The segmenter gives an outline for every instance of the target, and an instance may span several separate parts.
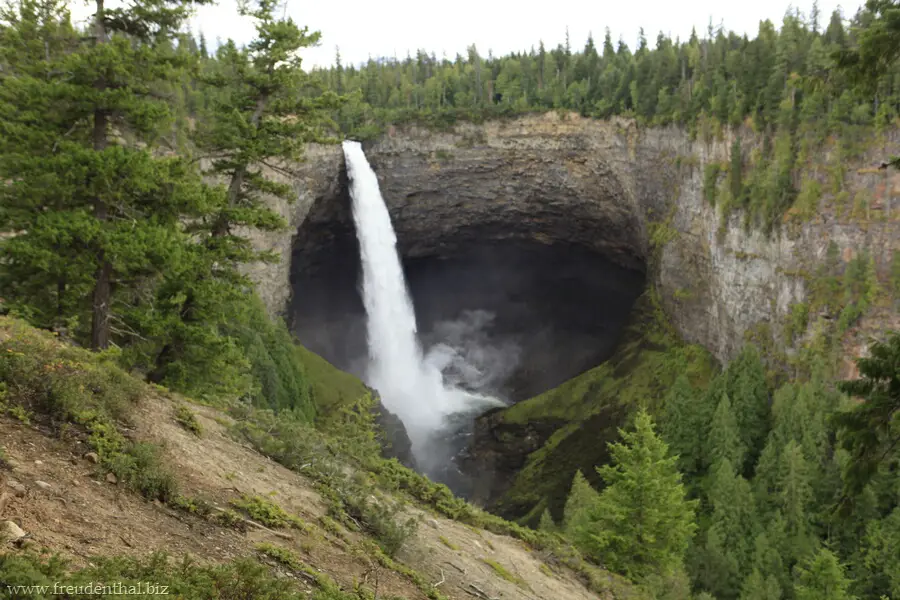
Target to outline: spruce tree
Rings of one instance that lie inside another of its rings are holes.
[[[656,435],[651,417],[643,410],[636,415],[634,431],[619,431],[623,442],[610,444],[612,464],[596,469],[607,484],[594,508],[589,533],[591,554],[610,569],[637,578],[653,573],[666,573],[680,568],[688,543],[696,528],[694,521],[696,501],[687,501],[681,475],[677,470],[675,457],[668,456],[668,446]]]
[[[722,458],[712,474],[708,497],[712,511],[707,532],[706,563],[700,575],[700,580],[705,588],[723,600],[738,597],[742,580],[750,570],[753,554],[753,543],[758,527],[758,518],[750,485],[734,468],[728,459]]]
[[[737,423],[728,394],[723,393],[716,409],[709,427],[709,432],[707,436],[707,459],[712,470],[722,461],[728,461],[729,465],[743,466],[746,449],[741,438]]]
[[[579,469],[575,474],[564,509],[562,529],[575,543],[579,548],[584,549],[588,547],[591,540],[595,511],[600,495],[590,484]]]
[[[795,600],[853,600],[853,596],[849,592],[850,582],[844,571],[844,567],[839,561],[837,556],[827,548],[821,548],[804,567],[797,567],[797,583],[795,587]]]
[[[740,600],[781,600],[782,596],[781,587],[775,578],[771,576],[767,577],[763,576],[758,569],[754,569],[750,575],[745,580],[741,589]]]
[[[661,434],[669,446],[671,452],[678,457],[679,468],[688,478],[700,472],[703,466],[702,462],[704,454],[704,439],[696,433],[709,428],[709,413],[703,410],[705,403],[704,395],[693,388],[685,374],[679,374],[666,396],[664,403],[664,412],[660,427]]]
[[[857,404],[850,409],[834,415],[833,420],[842,433],[840,442],[851,454],[851,466],[847,474],[847,493],[849,498],[859,493],[877,472],[880,465],[890,458],[900,445],[900,363],[900,334],[893,333],[885,341],[873,344],[869,350],[870,356],[856,360],[860,375],[859,379],[842,382],[839,386],[843,392],[864,399],[862,403]]]

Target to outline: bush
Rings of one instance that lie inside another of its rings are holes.
[[[276,528],[283,528],[292,527],[300,529],[306,528],[304,523],[297,517],[288,513],[274,502],[260,496],[253,496],[243,495],[240,499],[231,501],[231,504],[237,508],[246,512],[251,519],[269,527]]]
[[[186,430],[197,436],[202,435],[202,428],[193,411],[188,406],[181,404],[176,407],[175,414],[175,421]]]

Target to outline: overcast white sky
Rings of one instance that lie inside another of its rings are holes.
[[[633,50],[641,26],[652,46],[659,31],[686,39],[693,26],[702,36],[711,18],[714,24],[724,23],[725,28],[754,36],[760,20],[768,18],[778,27],[789,4],[783,0],[457,0],[450,2],[425,2],[418,0],[287,0],[286,9],[296,22],[322,32],[321,46],[303,52],[307,68],[332,65],[337,45],[345,64],[365,62],[369,57],[396,56],[400,58],[421,48],[452,58],[474,42],[484,56],[490,48],[497,55],[534,46],[542,39],[549,49],[564,41],[567,26],[573,49],[581,49],[590,31],[599,45],[607,26],[616,42],[621,35]],[[217,37],[243,43],[251,39],[254,32],[251,21],[237,16],[236,0],[220,0],[219,5],[201,7],[192,23],[193,30],[204,32],[212,48]],[[862,0],[819,0],[821,19],[826,25],[832,11],[840,6],[845,17],[853,15],[862,4]],[[805,15],[810,11],[812,0],[794,2]]]

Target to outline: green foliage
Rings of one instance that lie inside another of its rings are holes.
[[[38,599],[59,597],[53,592],[54,586],[86,586],[103,582],[108,586],[119,585],[119,590],[138,590],[138,585],[148,582],[167,588],[168,594],[175,597],[202,600],[233,600],[250,597],[261,600],[298,600],[309,597],[300,591],[295,582],[289,579],[275,576],[268,568],[251,559],[241,558],[225,564],[204,566],[196,563],[187,557],[180,561],[174,561],[164,554],[156,553],[143,557],[93,557],[89,567],[72,570],[66,562],[57,557],[45,557],[30,553],[0,553],[0,581],[6,586],[49,586],[47,593],[35,592],[28,596],[18,596]],[[346,597],[327,595],[328,587],[321,587],[314,599],[319,600],[350,600]],[[110,595],[101,589],[99,593],[81,595],[86,598],[106,598]]]
[[[706,164],[704,168],[703,187],[703,196],[711,206],[715,206],[716,202],[718,182],[720,173],[726,171],[721,164],[717,162],[711,162]]]
[[[850,600],[854,598],[848,591],[850,583],[844,572],[844,567],[839,562],[837,557],[828,548],[821,548],[807,566],[797,568],[797,576],[798,582],[795,588],[795,596],[797,600]]]
[[[585,537],[591,540],[585,548],[589,554],[612,570],[638,579],[652,573],[672,571],[680,566],[696,526],[694,522],[695,501],[687,501],[674,456],[669,458],[667,445],[657,437],[650,417],[644,410],[636,415],[634,432],[620,431],[624,442],[611,444],[612,464],[597,468],[607,485],[595,503],[589,510],[590,518]]]
[[[454,551],[459,551],[459,547],[444,536],[443,535],[439,537],[440,542],[450,549]]]
[[[841,390],[864,401],[834,416],[834,422],[842,432],[842,445],[851,453],[851,465],[846,474],[848,491],[855,495],[860,492],[875,474],[882,462],[889,458],[900,440],[900,371],[897,367],[900,362],[900,334],[893,333],[884,342],[874,343],[869,350],[869,356],[856,360],[861,378],[840,383]]]
[[[194,412],[185,404],[180,404],[176,406],[175,413],[175,421],[183,428],[197,436],[202,435],[202,428]]]
[[[283,528],[290,527],[304,529],[305,525],[299,518],[287,512],[274,502],[258,495],[254,496],[243,495],[238,499],[232,500],[230,504],[243,511],[252,519],[264,525],[274,528]]]
[[[169,500],[177,494],[176,483],[157,445],[129,440],[117,429],[116,422],[125,419],[128,407],[135,404],[146,387],[114,365],[108,358],[62,344],[50,334],[39,332],[17,321],[0,316],[0,329],[5,335],[0,336],[0,380],[6,384],[5,402],[47,421],[61,431],[66,424],[79,426],[89,432],[88,442],[98,454],[103,468],[115,474],[119,482],[152,499]]]

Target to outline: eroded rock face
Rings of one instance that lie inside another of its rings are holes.
[[[512,400],[530,396],[602,361],[612,350],[632,302],[647,279],[655,284],[664,308],[682,338],[708,348],[721,363],[735,357],[751,331],[762,322],[779,331],[794,304],[808,298],[806,276],[820,263],[833,240],[846,262],[863,248],[870,248],[880,274],[886,274],[894,251],[900,249],[900,201],[886,218],[857,222],[822,211],[815,219],[788,223],[772,236],[744,229],[741,214],[725,222],[703,196],[703,175],[706,164],[727,161],[732,137],[710,142],[694,140],[677,128],[638,129],[627,120],[598,121],[551,113],[479,125],[461,124],[448,133],[410,127],[393,129],[364,148],[375,169],[396,230],[423,335],[463,309],[486,309],[496,313],[491,338],[502,348],[508,342],[525,354],[525,369],[509,377],[502,391]],[[360,375],[365,343],[364,314],[357,292],[359,261],[340,147],[314,148],[299,170],[300,202],[283,210],[293,229],[285,234],[258,236],[258,242],[283,256],[281,265],[254,268],[253,274],[271,311],[288,316],[305,345]],[[473,495],[492,503],[535,446],[541,445],[556,424],[548,423],[506,432],[490,414],[480,421],[474,432],[482,450],[470,471],[488,474],[473,483]],[[852,194],[867,193],[883,213],[900,184],[900,173],[856,171],[900,149],[896,133],[883,147],[844,169],[845,188]],[[865,333],[900,326],[896,312],[875,309],[844,341],[850,356],[865,352]],[[761,142],[750,132],[742,132],[745,156]],[[507,479],[492,487],[489,479],[501,471]]]

